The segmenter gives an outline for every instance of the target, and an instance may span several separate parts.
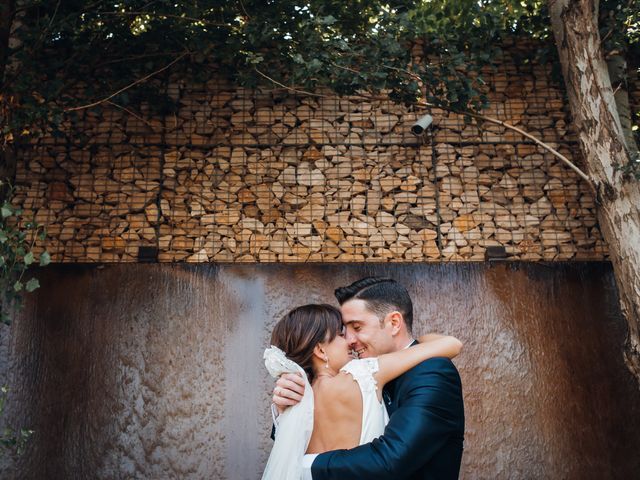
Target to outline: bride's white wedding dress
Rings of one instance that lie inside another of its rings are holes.
[[[313,428],[313,392],[304,372],[300,366],[288,359],[282,351],[275,347],[271,347],[264,352],[265,364],[271,375],[277,378],[283,373],[302,373],[305,381],[305,391],[302,401],[296,405],[287,409],[278,419],[274,444],[262,478],[266,480],[299,480],[310,477],[310,466],[316,455],[305,455]],[[382,435],[388,420],[388,416],[385,406],[377,397],[377,384],[373,375],[379,370],[377,358],[351,360],[340,370],[351,374],[358,385],[363,399],[362,426],[359,445],[367,443]]]
[[[378,400],[377,393],[377,383],[373,375],[378,371],[378,358],[367,358],[365,359],[355,359],[346,364],[341,370],[352,375],[354,379],[358,384],[361,392],[363,401],[362,427],[359,445],[369,442],[382,435],[389,418],[383,402]]]

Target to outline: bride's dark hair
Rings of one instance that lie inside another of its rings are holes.
[[[339,309],[327,304],[310,304],[295,308],[285,315],[274,327],[271,338],[271,345],[278,347],[285,352],[286,356],[304,369],[310,382],[314,379],[312,359],[315,346],[319,343],[325,341],[331,341],[343,330],[342,319]]]

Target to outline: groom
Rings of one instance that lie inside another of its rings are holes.
[[[452,362],[445,358],[433,358],[423,362],[384,387],[383,396],[390,418],[383,435],[370,443],[348,450],[334,450],[319,455],[312,461],[311,472],[314,480],[399,479],[432,479],[445,480],[458,478],[463,447],[464,413],[460,376]],[[413,314],[412,301],[406,289],[394,280],[387,278],[364,278],[334,292],[340,305],[349,345],[361,358],[374,357],[409,347],[415,342],[411,334]],[[302,380],[297,375],[284,375],[276,383],[273,400],[280,411],[298,402],[303,392]],[[398,333],[390,334],[382,328],[386,319],[400,323]]]

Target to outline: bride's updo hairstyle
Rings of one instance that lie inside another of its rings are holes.
[[[275,325],[271,338],[271,345],[276,346],[284,352],[287,357],[302,367],[306,372],[309,382],[313,382],[314,376],[312,360],[314,347],[323,341],[331,341],[341,332],[343,327],[341,313],[337,308],[327,304],[310,304],[295,308],[288,313]]]

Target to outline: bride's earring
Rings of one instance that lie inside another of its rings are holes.
[[[329,362],[328,357],[329,356],[325,355],[325,363],[326,361],[325,368],[328,369],[329,367]]]

